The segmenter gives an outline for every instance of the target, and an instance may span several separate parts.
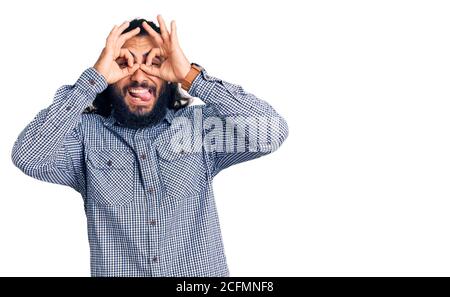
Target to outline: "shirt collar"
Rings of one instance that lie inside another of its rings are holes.
[[[118,124],[117,120],[113,117],[112,112],[104,121],[104,125],[108,126],[112,126],[117,123]],[[169,108],[164,118],[169,124],[171,124],[174,117],[174,110]]]

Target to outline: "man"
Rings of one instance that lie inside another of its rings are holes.
[[[175,21],[171,22],[170,33],[161,16],[157,15],[159,26],[144,20],[134,20],[113,28],[106,41],[106,45],[94,66],[85,70],[74,85],[67,85],[58,89],[51,105],[39,112],[20,134],[12,149],[12,160],[25,174],[44,181],[72,187],[82,195],[87,219],[91,258],[91,276],[229,276],[212,188],[212,179],[221,170],[235,164],[260,157],[277,149],[289,134],[287,124],[270,105],[237,86],[209,75],[201,66],[189,62],[179,45]],[[189,105],[190,100],[179,91],[179,85],[192,96],[200,98],[205,104]]]

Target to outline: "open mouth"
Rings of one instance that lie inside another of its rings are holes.
[[[128,88],[126,93],[130,96],[133,103],[138,104],[147,104],[153,100],[155,99],[155,95],[156,91],[154,87],[149,87],[151,88]]]

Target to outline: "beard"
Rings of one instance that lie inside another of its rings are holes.
[[[173,95],[167,83],[162,87],[162,93],[157,97],[152,109],[148,112],[144,113],[140,112],[143,107],[137,107],[135,112],[131,111],[125,102],[125,98],[128,88],[151,88],[148,84],[144,83],[139,84],[135,81],[124,87],[120,92],[114,85],[109,85],[106,90],[106,95],[110,100],[112,109],[111,114],[117,121],[121,125],[128,128],[135,129],[143,128],[153,126],[160,122],[165,116]],[[153,94],[156,94],[156,90],[153,88]]]

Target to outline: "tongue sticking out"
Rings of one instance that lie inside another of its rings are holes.
[[[134,97],[136,97],[144,101],[149,101],[151,98],[151,93],[148,91],[144,92],[136,93],[130,92],[130,94]]]

